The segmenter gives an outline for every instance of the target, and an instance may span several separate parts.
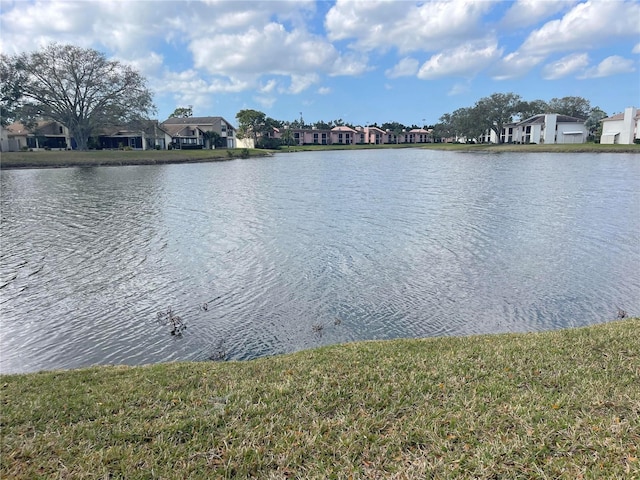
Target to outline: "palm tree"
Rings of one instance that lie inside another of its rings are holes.
[[[217,132],[213,131],[204,131],[202,135],[205,141],[205,144],[206,148],[213,149],[218,142],[221,137]]]
[[[287,127],[285,127],[282,134],[281,139],[287,146],[289,150],[294,139],[294,137],[293,133],[291,129]]]

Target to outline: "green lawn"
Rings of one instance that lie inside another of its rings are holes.
[[[444,478],[489,478],[589,479],[640,478],[640,319],[628,319],[585,328],[539,333],[353,343],[245,362],[176,363],[139,367],[102,367],[73,371],[1,376],[2,406],[2,442],[0,478],[261,478]]]
[[[221,149],[209,150],[204,149],[200,150],[113,150],[67,151],[3,152],[1,158],[0,167],[4,169],[11,168],[67,167],[80,166],[108,166],[203,162],[228,160],[251,156],[261,156],[270,155],[269,151],[257,149]]]

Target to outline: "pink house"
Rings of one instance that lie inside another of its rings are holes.
[[[334,144],[348,144],[348,145],[357,143],[356,136],[358,133],[355,129],[345,126],[339,126],[331,129],[331,143]]]

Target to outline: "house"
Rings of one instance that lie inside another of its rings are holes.
[[[350,145],[356,143],[356,136],[358,132],[354,129],[350,127],[346,126],[337,126],[332,128],[330,132],[330,144],[343,144]]]
[[[224,148],[236,148],[236,141],[235,128],[222,117],[214,116],[209,117],[170,117],[159,126],[170,135],[173,145],[177,148],[213,148],[217,146]],[[214,132],[218,134],[219,140],[214,146],[212,140],[208,137],[207,132]]]
[[[137,150],[158,149],[166,149],[171,140],[171,136],[159,124],[158,120],[148,120],[140,123],[139,125],[126,127],[122,126],[117,127],[103,128],[97,135],[93,137],[93,146],[103,149],[120,149],[126,147]]]
[[[558,114],[539,114],[518,122],[505,125],[502,130],[500,139],[502,143],[523,143],[568,144],[585,143],[588,136],[588,131],[584,119]],[[491,140],[495,143],[496,138],[492,131]]]
[[[2,128],[0,144],[1,150],[9,152],[13,151],[30,150],[65,150],[74,146],[73,140],[70,136],[69,130],[60,123],[53,121],[38,121],[34,127],[28,128],[20,122],[16,122]]]
[[[433,141],[431,130],[421,129],[404,130],[397,135],[389,130],[385,131],[377,127],[361,127],[337,126],[330,129],[319,129],[315,127],[299,129],[292,129],[292,145],[330,145],[374,144],[397,143],[427,143]],[[263,134],[265,138],[282,140],[284,131],[290,127],[284,127],[284,129],[273,128],[268,132]]]
[[[627,107],[624,112],[604,119],[602,121],[602,133],[600,141],[601,144],[632,144],[640,139],[640,112],[634,107]]]
[[[358,143],[371,144],[379,144],[383,143],[384,139],[385,131],[377,127],[370,126],[368,127],[358,127]]]

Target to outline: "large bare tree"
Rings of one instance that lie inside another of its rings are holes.
[[[18,87],[22,101],[18,118],[26,122],[39,118],[54,120],[67,127],[75,141],[79,150],[86,150],[89,138],[98,128],[111,125],[130,124],[146,118],[155,111],[151,93],[146,84],[146,79],[134,69],[117,61],[109,60],[100,51],[53,43],[39,51],[15,55],[8,59],[20,74],[21,83]]]

